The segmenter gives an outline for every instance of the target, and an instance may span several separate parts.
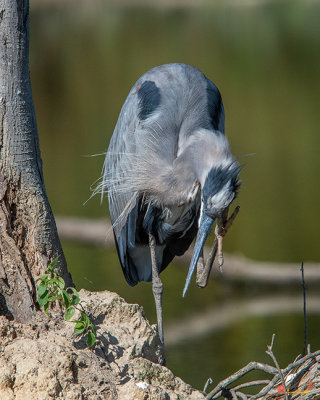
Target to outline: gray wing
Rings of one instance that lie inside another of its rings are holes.
[[[104,165],[102,190],[107,188],[108,192],[110,215],[116,237],[119,237],[131,211],[136,205],[140,193],[144,191],[145,181],[149,180],[143,172],[151,170],[154,175],[153,156],[165,158],[167,163],[172,163],[176,155],[175,150],[178,137],[177,133],[171,134],[171,129],[167,129],[167,123],[153,121],[152,116],[160,107],[161,99],[160,88],[164,83],[165,77],[158,73],[161,66],[144,74],[135,84],[131,90],[122,108],[109,145]]]
[[[136,113],[137,107],[135,103],[135,98],[129,95],[123,106],[110,142],[104,165],[102,188],[108,190],[108,195],[110,216],[113,228],[117,250],[123,271],[127,280],[130,285],[136,284],[132,262],[128,253],[128,248],[134,248],[136,220],[138,205],[138,193],[130,185],[128,181],[128,171],[132,166],[132,155],[135,154],[135,142],[133,139],[138,122]]]
[[[132,168],[132,154],[135,154],[135,142],[133,139],[137,124],[137,118],[134,101],[134,98],[128,96],[123,106],[117,123],[110,142],[104,165],[103,178],[103,188],[108,190],[109,208],[111,220],[115,234],[118,238],[122,229],[126,222],[128,215],[136,203],[137,194],[127,181],[128,173],[129,169]]]

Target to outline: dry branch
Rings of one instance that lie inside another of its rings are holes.
[[[217,399],[221,397],[237,399],[242,398],[246,398],[250,400],[258,399],[263,400],[298,398],[301,400],[314,400],[320,398],[320,350],[301,358],[300,356],[292,363],[285,368],[281,370],[272,351],[274,336],[272,342],[267,351],[268,354],[272,353],[272,360],[277,364],[277,368],[256,362],[252,362],[221,382],[206,396],[206,400],[210,400]],[[239,385],[230,388],[229,386],[253,370],[259,370],[274,375],[273,379],[269,381],[254,381]],[[268,383],[261,391],[254,395],[242,394],[239,390],[247,387],[262,384]]]
[[[253,361],[251,362],[229,377],[220,382],[208,395],[205,400],[209,400],[219,398],[221,395],[222,390],[227,389],[227,385],[228,386],[236,381],[248,373],[254,370],[258,370],[262,371],[266,373],[275,375],[277,372],[277,368],[265,364]]]
[[[282,382],[284,388],[285,398],[287,400],[289,400],[288,397],[286,386],[286,384],[282,371],[276,358],[273,352],[273,347],[275,336],[275,334],[273,334],[272,339],[270,346],[268,346],[268,350],[266,352],[272,359],[276,367]]]
[[[282,286],[286,285],[291,287],[301,285],[301,280],[296,264],[284,263],[265,262],[250,260],[242,256],[225,255],[225,266],[223,274],[214,270],[213,274],[216,279],[232,282],[246,282],[258,284],[269,284]],[[100,246],[113,247],[114,241],[111,223],[106,219],[100,219],[96,220],[87,218],[65,217],[56,217],[56,219],[59,235],[61,239]],[[305,267],[305,278],[309,283],[309,287],[320,284],[320,265],[315,263],[304,263]],[[185,256],[175,258],[175,261],[182,263],[189,263],[192,256],[192,248],[183,255]]]

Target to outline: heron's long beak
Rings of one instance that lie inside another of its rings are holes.
[[[212,226],[214,222],[214,219],[206,215],[205,212],[202,212],[200,217],[199,228],[194,249],[192,260],[190,265],[188,274],[183,292],[183,297],[184,297],[188,288],[191,279],[197,264],[201,251],[203,248],[206,240],[210,232]]]

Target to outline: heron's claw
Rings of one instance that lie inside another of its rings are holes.
[[[221,217],[217,219],[217,223],[215,229],[215,239],[210,253],[205,264],[204,269],[199,263],[197,269],[197,283],[199,287],[203,288],[207,285],[212,266],[215,259],[217,257],[218,264],[220,272],[222,272],[222,267],[224,262],[223,249],[223,239],[234,220],[239,211],[240,207],[238,205],[228,219],[228,209],[225,210]]]
[[[222,273],[222,267],[224,262],[223,249],[223,239],[225,235],[225,221],[218,219],[215,231],[216,241],[217,251],[216,255],[220,272]]]
[[[218,244],[217,253],[217,258],[219,269],[219,270],[222,274],[222,267],[224,262],[223,249],[223,236],[218,234],[217,237]]]

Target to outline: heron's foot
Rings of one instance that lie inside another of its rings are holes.
[[[222,272],[222,267],[224,262],[223,249],[223,239],[226,233],[225,227],[226,225],[226,218],[220,218],[222,219],[218,219],[217,224],[215,230],[215,240],[217,248],[216,255],[220,272]]]
[[[220,272],[222,272],[222,267],[224,262],[223,249],[223,239],[224,237],[227,233],[238,213],[240,208],[241,207],[237,206],[231,215],[228,219],[228,214],[229,208],[226,208],[224,212],[221,217],[217,221],[215,232],[217,244],[217,259]]]
[[[228,219],[228,209],[226,209],[221,217],[217,220],[217,224],[215,230],[215,239],[210,253],[206,261],[204,268],[197,270],[197,285],[202,288],[206,287],[208,282],[209,277],[212,267],[214,261],[217,255],[217,258],[220,272],[222,272],[222,266],[224,262],[223,249],[223,239],[238,213],[240,208],[238,205]],[[202,271],[201,273],[198,271]]]
[[[220,272],[222,272],[222,267],[224,262],[223,249],[223,237],[225,237],[221,235],[217,235],[217,259]]]

